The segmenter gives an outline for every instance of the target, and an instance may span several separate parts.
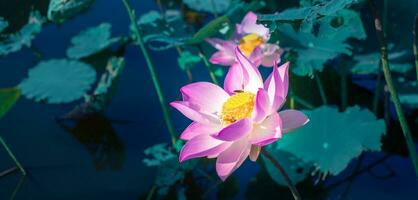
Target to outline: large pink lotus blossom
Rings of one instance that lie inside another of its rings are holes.
[[[255,13],[249,11],[240,24],[236,24],[235,32],[230,40],[225,40],[214,38],[207,39],[206,41],[218,50],[210,59],[210,63],[228,66],[238,64],[234,52],[236,47],[240,48],[241,52],[245,55],[257,66],[261,65],[269,67],[273,66],[274,62],[280,63],[280,57],[283,51],[277,44],[271,44],[267,43],[270,37],[269,29],[262,25],[256,23],[257,17]]]
[[[245,57],[237,47],[235,52],[239,65],[228,76],[236,78],[224,80],[231,90],[235,91],[231,93],[214,84],[207,82],[198,82],[186,85],[181,90],[183,101],[172,102],[171,105],[193,121],[184,131],[181,135],[181,139],[187,140],[180,153],[179,159],[181,162],[189,159],[201,157],[216,158],[216,170],[220,178],[224,180],[245,161],[248,156],[255,162],[259,154],[261,147],[276,141],[284,134],[307,123],[308,119],[302,112],[294,110],[285,110],[277,113],[285,101],[288,91],[288,62],[279,67],[275,64],[273,71],[264,83],[258,68]]]

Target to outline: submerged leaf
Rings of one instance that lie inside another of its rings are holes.
[[[231,3],[231,0],[183,0],[183,1],[188,7],[197,11],[201,11],[208,12],[215,14],[217,14],[224,13],[229,7]]]
[[[60,23],[65,21],[67,19],[72,17],[81,11],[89,7],[94,1],[95,0],[50,0],[47,16],[49,20]]]
[[[373,113],[366,109],[361,109],[357,106],[348,108],[345,112],[341,113],[335,108],[323,106],[311,111],[305,111],[311,122],[291,133],[285,135],[277,144],[277,148],[290,153],[300,158],[304,161],[314,163],[319,171],[335,175],[344,170],[352,159],[358,156],[364,151],[380,151],[381,147],[381,137],[386,131],[386,127],[383,120],[377,120]]]
[[[16,103],[20,96],[20,90],[17,88],[3,88],[5,89],[0,89],[0,119],[10,110],[12,106]]]
[[[178,59],[178,63],[181,69],[184,70],[189,70],[195,66],[195,65],[201,61],[201,57],[197,55],[193,55],[192,53],[188,51],[185,51],[181,53]]]
[[[160,143],[162,144],[157,144],[148,148],[144,150],[145,155],[150,156],[152,156],[152,158],[147,158],[143,159],[143,162],[149,167],[154,166],[158,166],[162,164],[166,161],[171,159],[177,157],[173,152],[168,149],[167,148],[167,144],[165,143]]]
[[[111,38],[111,25],[107,23],[103,23],[95,27],[92,27],[80,32],[78,35],[74,36],[71,40],[72,46],[67,49],[67,56],[70,58],[78,59],[82,58],[87,57],[100,51],[108,47],[118,41],[119,41],[119,38]]]
[[[18,51],[24,46],[30,47],[31,46],[31,42],[34,37],[35,34],[37,34],[41,32],[42,25],[44,22],[44,20],[38,11],[32,11],[29,16],[28,23],[24,26],[22,28],[19,32],[6,36],[5,39],[0,41],[0,56],[3,56]]]
[[[296,184],[304,180],[309,174],[313,167],[312,163],[307,163],[303,161],[299,158],[288,152],[284,151],[277,147],[277,143],[268,146],[267,149],[274,158],[279,161],[282,166],[293,183]],[[268,173],[275,182],[283,186],[287,186],[287,184],[283,177],[283,176],[271,162],[263,156],[262,156]]]
[[[79,61],[62,59],[54,59],[41,62],[36,66],[29,70],[29,77],[21,82],[18,87],[21,89],[23,95],[28,98],[37,101],[42,101],[44,100],[48,103],[67,103],[82,98],[85,93],[90,89],[96,78],[96,71],[89,65]]]

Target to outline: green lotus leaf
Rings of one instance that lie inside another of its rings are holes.
[[[60,59],[52,59],[54,60],[43,61],[41,62],[33,68],[29,70],[29,77],[21,82],[18,87],[21,89],[23,95],[28,98],[37,101],[44,101],[48,103],[67,103],[82,98],[89,89],[90,89],[96,78],[96,72],[91,66],[82,62],[74,60]]]
[[[47,16],[49,20],[60,23],[64,22],[67,19],[72,17],[83,10],[89,7],[94,1],[95,0],[50,0]]]
[[[204,39],[211,37],[219,33],[220,30],[227,26],[229,26],[229,18],[226,16],[222,16],[215,19],[210,22],[205,26],[198,31],[193,37],[193,38],[188,41],[188,44],[197,44],[204,41]]]
[[[8,35],[4,39],[0,41],[0,56],[4,56],[14,52],[18,51],[24,46],[30,47],[31,45],[31,41],[33,40],[34,36],[35,35],[41,32],[42,25],[44,22],[44,20],[38,11],[32,11],[30,14],[27,24],[23,26],[21,30],[16,33]]]
[[[20,95],[21,94],[19,89],[17,88],[2,88],[4,89],[0,89],[0,119],[6,114],[17,101],[19,99]]]
[[[338,12],[348,7],[353,4],[358,2],[358,0],[318,0],[314,6],[311,1],[301,1],[300,3],[302,7],[296,8],[290,8],[276,14],[264,14],[258,15],[258,21],[289,21],[302,20],[309,23],[315,20],[316,18],[326,16],[334,16]]]
[[[224,13],[228,9],[231,4],[231,0],[183,0],[183,4],[184,3],[190,8],[194,10],[199,11],[208,12],[216,14]]]
[[[111,25],[107,23],[103,23],[95,27],[92,27],[80,32],[78,35],[74,36],[71,40],[72,45],[67,50],[67,55],[69,58],[78,59],[90,56],[101,51],[102,50],[119,41],[119,38],[111,38]]]
[[[309,23],[305,23],[297,32],[290,24],[285,24],[277,26],[277,28],[282,35],[291,41],[294,42],[287,46],[293,47],[293,50],[296,51],[298,56],[292,71],[296,74],[301,76],[312,75],[315,70],[322,71],[325,63],[334,58],[340,54],[352,55],[351,46],[346,42],[348,38],[363,39],[367,37],[359,14],[351,10],[344,9],[337,12],[335,16],[330,16],[324,17],[318,20],[319,27],[317,33],[314,33],[313,29]]]
[[[314,164],[320,172],[336,175],[345,169],[351,160],[357,157],[364,151],[381,151],[381,137],[386,133],[386,127],[383,120],[377,120],[374,114],[367,109],[362,109],[358,106],[350,107],[344,112],[339,112],[337,108],[323,106],[311,111],[304,111],[311,121],[308,124],[288,134],[284,135],[282,139],[277,144],[277,148],[290,153],[301,159],[305,162]]]

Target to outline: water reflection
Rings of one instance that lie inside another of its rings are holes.
[[[75,121],[69,120],[59,120],[58,123],[61,127],[75,137],[80,143],[84,145],[91,155],[93,159],[93,163],[97,171],[98,170],[104,170],[108,169],[113,170],[120,170],[122,167],[126,157],[125,149],[123,144],[112,126],[112,122],[101,114],[97,113]],[[76,122],[73,124],[70,122]]]

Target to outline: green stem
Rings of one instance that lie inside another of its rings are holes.
[[[199,55],[203,60],[206,67],[208,68],[210,77],[211,77],[213,83],[216,83],[214,84],[219,85],[219,83],[216,77],[212,66],[209,62],[205,55],[200,50]]]
[[[314,106],[310,103],[303,99],[292,93],[291,92],[291,96],[294,100],[296,102],[305,107],[309,109],[313,109],[316,107]]]
[[[314,78],[315,80],[320,93],[321,98],[324,105],[328,104],[327,101],[326,95],[321,81],[318,73],[316,73]]]
[[[286,182],[288,186],[288,187],[292,194],[295,200],[300,200],[302,199],[300,194],[295,186],[292,182],[288,175],[284,169],[281,165],[268,151],[263,148],[261,148],[261,152],[264,156],[266,158],[276,167],[281,174]]]
[[[136,16],[134,11],[128,1],[129,0],[122,0],[125,6],[129,16],[134,28],[134,33],[136,37],[136,41],[140,48],[146,61],[147,65],[149,71],[156,91],[162,108],[163,114],[164,119],[169,132],[171,136],[171,141],[174,147],[176,143],[176,133],[169,114],[169,109],[158,79],[155,69],[147,50],[144,45],[143,40],[136,22]]]
[[[385,40],[385,36],[383,30],[381,20],[379,16],[378,12],[373,0],[368,0],[374,16],[374,22],[377,35],[380,44],[381,50],[381,59],[384,75],[389,91],[391,95],[391,98],[395,106],[396,111],[407,145],[414,167],[417,176],[418,178],[418,158],[416,150],[415,152],[415,147],[411,133],[409,128],[397,93],[392,78],[390,71],[387,52],[387,45]]]
[[[417,32],[418,24],[418,15],[415,16],[415,21],[413,27],[413,51],[415,59],[416,74],[417,78],[417,87],[418,85],[418,52],[417,43],[418,38],[417,40],[418,35],[417,34],[418,30]]]
[[[17,159],[16,157],[1,136],[0,137],[0,142],[5,149],[8,154],[12,159],[15,163],[18,168],[19,168],[21,172],[24,176],[26,175],[26,171],[25,170],[18,160]]]
[[[14,200],[16,197],[16,196],[22,187],[25,181],[26,177],[27,176],[22,176],[19,181],[14,190],[10,198],[10,200]]]

